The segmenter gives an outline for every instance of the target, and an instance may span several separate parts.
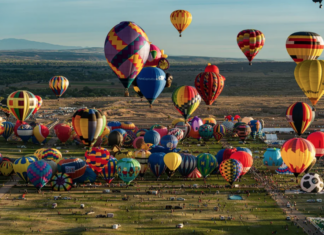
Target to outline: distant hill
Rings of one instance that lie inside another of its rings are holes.
[[[0,40],[0,50],[57,50],[76,49],[81,48],[83,47],[66,46],[56,45],[48,43],[39,42],[26,40],[24,39],[18,39],[10,38],[8,39],[4,39]]]

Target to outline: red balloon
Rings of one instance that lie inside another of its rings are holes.
[[[311,142],[315,147],[316,151],[316,158],[319,158],[323,156],[324,154],[324,133],[317,131],[319,132],[310,133],[312,134],[308,135],[307,140]]]
[[[223,159],[222,161],[229,159],[231,156],[233,154],[238,151],[237,150],[236,148],[226,148],[223,154]]]
[[[70,138],[72,131],[71,127],[69,125],[60,123],[56,125],[55,124],[54,131],[59,140],[63,143],[65,143]]]
[[[219,69],[216,65],[212,65],[209,63],[206,67],[204,72],[213,72],[219,74]]]
[[[22,122],[19,120],[18,120],[15,125],[14,128],[14,132],[17,137],[19,137],[17,131],[19,127],[19,126],[28,124],[26,122]]]
[[[241,174],[241,176],[245,175],[250,169],[251,168],[253,164],[253,160],[252,156],[248,153],[243,151],[238,151],[234,153],[230,156],[230,159],[235,159],[241,162],[243,166],[243,170]]]
[[[234,118],[234,120],[238,120],[242,118],[238,115],[235,115]]]

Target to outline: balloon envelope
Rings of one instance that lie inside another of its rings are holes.
[[[228,159],[226,160],[225,160],[221,163],[219,168],[220,172],[220,173],[226,181],[230,183],[231,186],[240,176],[243,170],[243,168],[242,163],[235,159]]]
[[[148,161],[148,166],[153,174],[154,174],[158,179],[160,175],[162,175],[166,168],[166,166],[164,160],[165,153],[157,152],[158,153],[153,153],[149,156]]]
[[[195,156],[190,154],[182,153],[180,154],[182,159],[180,166],[179,165],[178,169],[177,169],[182,176],[186,177],[196,169],[197,164],[197,160]]]
[[[30,181],[38,190],[45,186],[47,182],[51,179],[52,175],[52,170],[50,166],[45,162],[41,161],[37,161],[32,163],[28,166],[27,173],[27,175]]]
[[[211,154],[207,153],[202,153],[197,156],[197,168],[204,178],[205,178],[211,174],[218,165],[216,158]]]
[[[129,183],[134,180],[138,175],[140,171],[141,167],[140,163],[136,160],[131,158],[124,158],[117,161],[117,171],[120,178],[122,180],[127,184],[131,184]]]

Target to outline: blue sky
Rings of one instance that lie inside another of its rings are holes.
[[[314,3],[310,0],[0,0],[0,39],[7,38],[17,38],[63,45],[71,45],[87,47],[102,47],[108,31],[119,22],[127,20],[133,21],[142,27],[146,32],[151,42],[165,50],[166,54],[173,55],[190,55],[219,57],[244,58],[236,43],[237,33],[243,29],[254,28],[263,32],[266,38],[265,46],[256,58],[284,60],[290,60],[285,48],[285,40],[291,33],[299,31],[312,31],[324,36],[324,8],[319,10],[319,5]],[[171,12],[178,9],[184,9],[190,11],[193,16],[192,24],[184,31],[183,37],[179,38],[178,33],[170,22],[169,16]]]

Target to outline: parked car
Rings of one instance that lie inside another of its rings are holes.
[[[185,199],[183,198],[177,198],[177,201],[185,201]]]

